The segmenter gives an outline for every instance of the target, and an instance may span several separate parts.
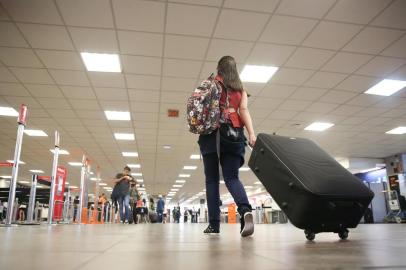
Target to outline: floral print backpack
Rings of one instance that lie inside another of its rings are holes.
[[[220,108],[220,100],[222,89],[218,81],[215,80],[214,73],[209,78],[203,81],[194,91],[188,99],[187,106],[187,120],[189,131],[195,134],[200,134],[205,135],[211,133],[219,127],[221,113]]]

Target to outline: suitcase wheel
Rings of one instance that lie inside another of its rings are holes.
[[[338,234],[340,238],[340,239],[345,240],[348,238],[349,231],[347,230],[349,229],[345,229],[341,231],[338,233]]]
[[[315,233],[309,230],[305,230],[305,235],[307,240],[312,241],[315,239]]]

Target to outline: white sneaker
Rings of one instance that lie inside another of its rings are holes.
[[[241,231],[241,235],[242,237],[246,237],[252,235],[254,232],[254,225],[253,216],[251,212],[246,212],[243,217],[244,225]]]

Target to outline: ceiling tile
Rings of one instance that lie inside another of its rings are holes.
[[[122,0],[114,0],[113,5],[115,17],[117,28],[122,29],[126,29],[140,31],[163,32],[164,28],[165,8],[165,3],[162,3],[154,1],[144,1]]]
[[[214,35],[214,37],[220,38],[231,39],[240,39],[249,41],[253,41],[257,40],[268,19],[271,15],[231,10],[222,9]]]
[[[356,117],[352,116],[340,121],[340,124],[345,125],[356,125],[364,123],[369,118],[365,117]],[[340,108],[343,106],[338,107]],[[347,114],[350,115],[352,114]],[[345,104],[344,106],[346,106]],[[358,111],[360,111],[359,109]]]
[[[368,108],[366,108],[356,113],[354,116],[367,117],[374,117],[380,115],[381,115],[389,109],[384,108],[380,108],[370,107]]]
[[[187,5],[173,4],[169,3],[167,9],[166,33],[187,34],[210,37],[212,33],[219,9],[211,7],[191,6]],[[198,13],[200,18],[204,18],[204,20],[199,20],[195,18]]]
[[[300,100],[288,99],[288,100],[281,104],[278,109],[286,110],[291,111],[301,111],[307,108],[311,103],[310,101],[304,101]]]
[[[156,113],[135,113],[134,118],[135,121],[146,121],[157,122],[158,120],[158,114]]]
[[[357,23],[362,24],[366,24],[377,15],[380,11],[386,7],[390,0],[359,0],[355,1],[349,0],[340,0],[328,14],[327,13],[326,19],[338,21]]]
[[[73,46],[65,27],[61,26],[42,25],[34,24],[25,24],[19,23],[18,26],[21,30],[27,40],[33,48],[49,49],[66,50],[73,50]]]
[[[77,117],[74,111],[73,110],[63,109],[53,107],[53,109],[47,109],[47,111],[52,117],[57,119],[66,118],[75,118]],[[47,106],[46,108],[48,108]]]
[[[195,37],[191,37],[171,35],[166,35],[165,44],[165,51],[164,53],[165,57],[173,58],[192,59],[199,60],[204,59],[207,48],[209,43],[209,39],[205,38]]]
[[[17,80],[11,72],[5,67],[0,67],[0,81],[3,82],[17,82]]]
[[[380,14],[372,23],[374,25],[404,29],[406,29],[406,20],[405,15],[406,5],[405,1],[399,0],[396,1],[391,3],[391,5]],[[385,1],[374,0],[376,1],[374,2],[381,2],[382,6],[385,3],[389,2],[389,0]],[[369,7],[370,3],[368,0],[368,5]]]
[[[39,50],[35,50],[41,60],[47,68],[56,69],[80,70],[84,70],[84,66],[82,61],[79,56],[76,52],[61,51]]]
[[[95,72],[89,72],[88,74],[93,86],[98,87],[110,87],[123,88],[125,87],[124,76],[123,74],[119,73],[96,72]]]
[[[342,74],[338,73],[324,72],[318,72],[308,80],[305,84],[307,86],[313,87],[328,88],[326,89],[332,88],[335,86],[347,77],[347,75]]]
[[[128,100],[127,89],[117,88],[101,88],[96,87],[94,90],[99,100],[120,100],[124,101]]]
[[[184,92],[176,92],[164,91],[161,93],[161,97],[160,101],[162,102],[171,103],[179,103],[186,104],[187,98],[189,97],[190,93]]]
[[[328,91],[327,89],[315,88],[304,87],[300,87],[289,97],[293,99],[307,100],[312,101],[316,100],[323,95]]]
[[[375,104],[384,98],[385,97],[375,95],[361,94],[347,102],[348,105],[365,106],[371,106]]]
[[[307,17],[321,19],[334,3],[334,0],[309,0],[305,1],[297,0],[285,0],[281,2],[276,11],[277,14],[294,15],[292,16]]]
[[[383,57],[377,56],[372,60],[359,69],[356,73],[358,74],[365,75],[381,77],[385,77],[386,76],[390,73],[394,71],[401,66],[406,63],[406,59],[393,58]]]
[[[213,39],[210,46],[207,56],[207,60],[212,61],[218,61],[222,56],[227,55],[232,55],[236,59],[237,63],[243,62],[248,56],[253,45],[251,42],[237,41],[214,39]]]
[[[67,109],[71,109],[71,108],[66,99],[62,98],[37,98],[38,102],[46,109],[62,109],[60,110]]]
[[[61,92],[57,86],[55,85],[47,85],[29,84],[25,84],[25,86],[30,92],[34,97],[48,97],[59,98],[63,98],[63,96]]]
[[[22,21],[38,23],[55,24],[62,24],[62,22],[55,5],[53,0],[36,0],[28,1],[22,0],[5,0],[1,3],[7,10],[14,20],[18,21]]]
[[[202,5],[213,6],[221,6],[221,5],[223,1],[221,0],[168,0],[168,2],[174,2],[190,4]]]
[[[97,29],[69,27],[69,31],[71,34],[74,43],[77,49],[81,52],[111,53],[117,53],[119,52],[117,39],[116,38],[115,30]]]
[[[260,97],[280,98],[286,98],[288,97],[296,90],[297,86],[280,85],[276,84],[268,84],[262,91],[260,94]]]
[[[304,111],[316,113],[322,113],[324,114],[329,113],[339,106],[337,104],[321,102],[316,102],[312,104]]]
[[[323,48],[337,50],[339,49],[349,42],[353,36],[355,36],[362,28],[361,26],[341,23],[330,22],[322,21],[312,32],[306,39],[303,43],[303,45],[308,46],[319,48]]]
[[[132,102],[131,104],[131,108],[133,112],[137,113],[142,112],[154,113],[158,113],[159,111],[159,103],[141,102]]]
[[[49,70],[50,73],[57,83],[62,85],[81,86],[89,86],[89,82],[87,78],[86,73],[82,71],[78,71],[60,70]]]
[[[140,90],[128,89],[129,97],[131,101],[153,102],[159,102],[159,98],[160,92],[155,90]]]
[[[121,55],[121,59],[123,68],[123,72],[150,75],[160,75],[161,73],[161,58],[152,57],[136,56],[125,55]]]
[[[121,53],[128,54],[142,55],[149,56],[162,56],[163,38],[162,34],[147,33],[128,31],[117,31]],[[179,46],[183,46],[180,43]]]
[[[155,90],[160,89],[160,77],[158,76],[137,75],[130,74],[127,74],[125,75],[127,82],[127,84],[128,88],[147,89]]]
[[[374,27],[367,27],[363,30],[348,43],[342,50],[348,51],[364,53],[377,54],[379,53],[389,45],[399,38],[405,32],[391,29],[380,28]]]
[[[287,120],[292,119],[292,117],[299,113],[296,111],[294,111],[280,110],[279,109],[271,113],[270,114],[268,119],[274,119]]]
[[[103,110],[124,111],[122,110],[129,111],[129,102],[127,101],[118,101],[104,100],[100,100],[100,104]]]
[[[15,48],[9,48],[3,47],[1,48],[0,49],[0,61],[2,61],[5,65],[9,66],[20,67],[43,67],[42,63],[40,62],[38,58],[33,52],[31,49]]]
[[[282,66],[294,51],[296,47],[292,46],[278,45],[261,43],[257,43],[254,47],[250,55],[246,61],[250,64],[265,65],[278,66]]]
[[[28,45],[21,34],[20,33],[16,26],[12,23],[8,22],[0,22],[0,46],[22,47],[28,47]]]
[[[21,104],[23,104],[27,105],[28,110],[28,114],[31,107],[32,108],[42,108],[42,107],[34,98],[23,96],[25,97],[11,96],[5,96],[4,99],[12,106],[16,109],[18,109],[19,108]]]
[[[401,57],[406,58],[406,52],[405,47],[406,49],[406,33],[401,39],[397,41],[382,52],[381,54],[386,56]]]
[[[300,85],[302,84],[311,77],[314,73],[314,71],[308,70],[297,69],[287,68],[280,68],[275,74],[272,78],[271,81],[273,83],[285,84],[290,85]]]
[[[317,20],[308,19],[291,17],[285,16],[274,15],[268,24],[263,33],[259,41],[267,42],[271,42],[285,44],[299,45],[317,23]]]
[[[404,66],[400,68],[396,71],[389,75],[388,78],[400,80],[406,80],[406,65],[404,65]]]
[[[226,0],[224,3],[224,7],[227,8],[256,11],[272,13],[275,9],[279,1],[275,0],[254,0],[247,2],[249,1],[241,0]]]
[[[31,96],[30,92],[27,91],[23,86],[23,85],[15,83],[9,83],[3,82],[5,83],[0,83],[0,96]]]
[[[77,109],[76,112],[79,118],[88,119],[98,119],[100,120],[105,119],[105,113],[100,110],[90,110],[86,109],[82,110],[81,109]]]
[[[91,0],[83,1],[77,0],[69,1],[57,0],[57,4],[60,10],[66,24],[72,26],[83,26],[105,28],[113,28],[114,26],[111,9],[110,8],[110,1],[106,0]]]
[[[368,62],[373,57],[369,55],[349,53],[343,52],[339,52],[321,69],[324,71],[338,72],[345,73],[352,73],[364,64]]]
[[[174,91],[178,92],[178,91],[191,93],[195,88],[196,86],[196,79],[176,78],[167,77],[163,77],[162,80],[162,90],[165,91]]]
[[[334,103],[338,103],[339,104],[344,103],[356,96],[357,94],[353,92],[351,92],[340,90],[330,90],[327,94],[320,98],[319,101],[324,102]]]
[[[318,69],[327,61],[334,55],[334,51],[316,49],[308,48],[298,48],[295,52],[289,59],[285,65],[285,66],[290,67],[302,68],[309,69]]]
[[[28,83],[47,84],[52,84],[54,83],[52,79],[48,73],[47,70],[43,69],[39,69],[19,68],[11,68],[11,70],[16,77],[24,83]]]
[[[347,78],[334,88],[341,89],[351,91],[359,93],[362,93],[368,90],[368,89],[379,81],[379,79],[371,77],[353,75]]]
[[[64,94],[67,98],[74,99],[94,99],[96,98],[91,88],[90,87],[70,86],[60,86],[61,89]]]
[[[101,110],[101,109],[97,101],[98,100],[84,99],[69,99],[70,102],[72,106],[75,110]]]
[[[186,60],[165,59],[163,65],[163,76],[168,76],[193,78],[197,78],[199,74],[201,66],[202,66],[202,62]]]

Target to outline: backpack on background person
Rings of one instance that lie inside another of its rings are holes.
[[[202,82],[194,91],[188,99],[187,104],[187,121],[190,132],[196,134],[210,134],[219,127],[220,123],[220,100],[222,89],[218,82],[215,79],[214,73],[211,76]]]

